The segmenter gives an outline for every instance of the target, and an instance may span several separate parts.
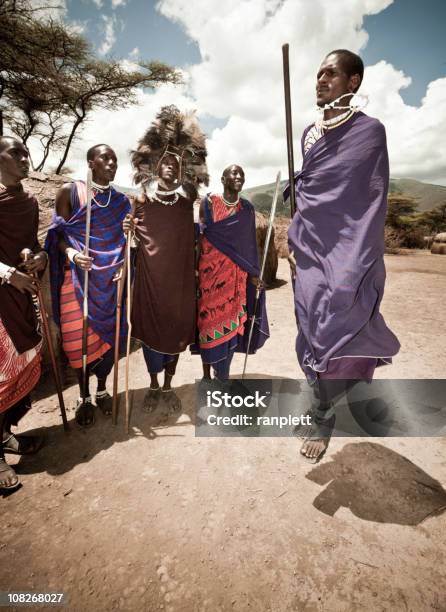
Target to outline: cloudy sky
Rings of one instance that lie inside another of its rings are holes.
[[[343,47],[360,53],[367,66],[361,91],[369,95],[367,113],[380,119],[386,125],[392,177],[408,177],[446,185],[446,44],[443,29],[446,22],[446,2],[442,0],[258,0],[87,0],[65,0],[66,9],[64,19],[83,32],[99,55],[128,61],[157,59],[182,69],[185,75],[185,85],[160,87],[155,93],[141,92],[139,106],[113,113],[100,110],[91,116],[67,162],[79,178],[85,173],[84,155],[87,148],[98,142],[109,142],[118,153],[119,167],[116,183],[131,185],[131,171],[128,154],[162,105],[174,103],[182,110],[195,109],[208,137],[208,163],[212,187],[218,187],[221,170],[235,161],[244,167],[248,186],[272,182],[278,170],[286,171],[286,155],[281,46],[289,41],[296,167],[300,164],[299,140],[302,130],[317,117],[314,98],[315,76],[321,60],[331,49]]]

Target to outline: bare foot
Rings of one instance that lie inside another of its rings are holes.
[[[173,389],[166,389],[168,390],[162,389],[162,396],[167,409],[166,414],[167,415],[175,414],[180,412],[182,407],[181,401],[176,394]]]
[[[154,389],[149,388],[145,395],[142,410],[147,413],[151,413],[155,411],[158,406],[161,396],[161,392],[160,388]]]
[[[309,462],[315,463],[319,461],[322,457],[326,450],[328,446],[329,438],[323,438],[316,440],[306,440],[303,444],[300,452]]]
[[[0,459],[0,489],[7,490],[11,490],[16,488],[21,484],[13,468],[6,463],[4,459]]]

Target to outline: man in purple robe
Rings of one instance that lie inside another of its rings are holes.
[[[324,59],[317,74],[317,105],[324,111],[322,120],[306,128],[302,137],[303,166],[294,179],[297,209],[288,233],[290,251],[295,262],[294,296],[298,330],[296,349],[299,363],[307,377],[314,385],[316,402],[312,410],[312,426],[300,451],[309,461],[316,462],[324,453],[335,423],[333,402],[341,387],[345,390],[355,381],[372,379],[375,367],[389,363],[400,347],[398,340],[386,325],[379,309],[383,295],[385,279],[384,254],[384,233],[389,177],[389,166],[384,125],[356,109],[352,99],[361,85],[364,67],[360,57],[347,50],[335,50]]]

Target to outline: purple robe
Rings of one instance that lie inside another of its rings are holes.
[[[400,347],[398,340],[386,325],[379,311],[385,285],[384,246],[384,234],[389,178],[389,168],[385,129],[378,120],[358,112],[346,123],[325,133],[304,156],[303,147],[308,127],[302,138],[303,167],[295,176],[296,201],[297,211],[288,231],[289,245],[296,259],[297,271],[294,289],[296,315],[299,329],[296,344],[298,359],[303,370],[309,378],[314,378],[317,372],[325,372],[330,359],[345,357],[377,357],[378,364],[389,363]]]

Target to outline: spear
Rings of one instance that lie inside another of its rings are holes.
[[[253,334],[256,313],[258,305],[261,289],[266,262],[274,221],[280,185],[281,174],[279,170],[277,176],[274,196],[272,202],[267,233],[265,241],[258,284],[256,289],[256,293],[248,340],[242,376],[242,380],[244,379],[246,370],[248,356]]]

